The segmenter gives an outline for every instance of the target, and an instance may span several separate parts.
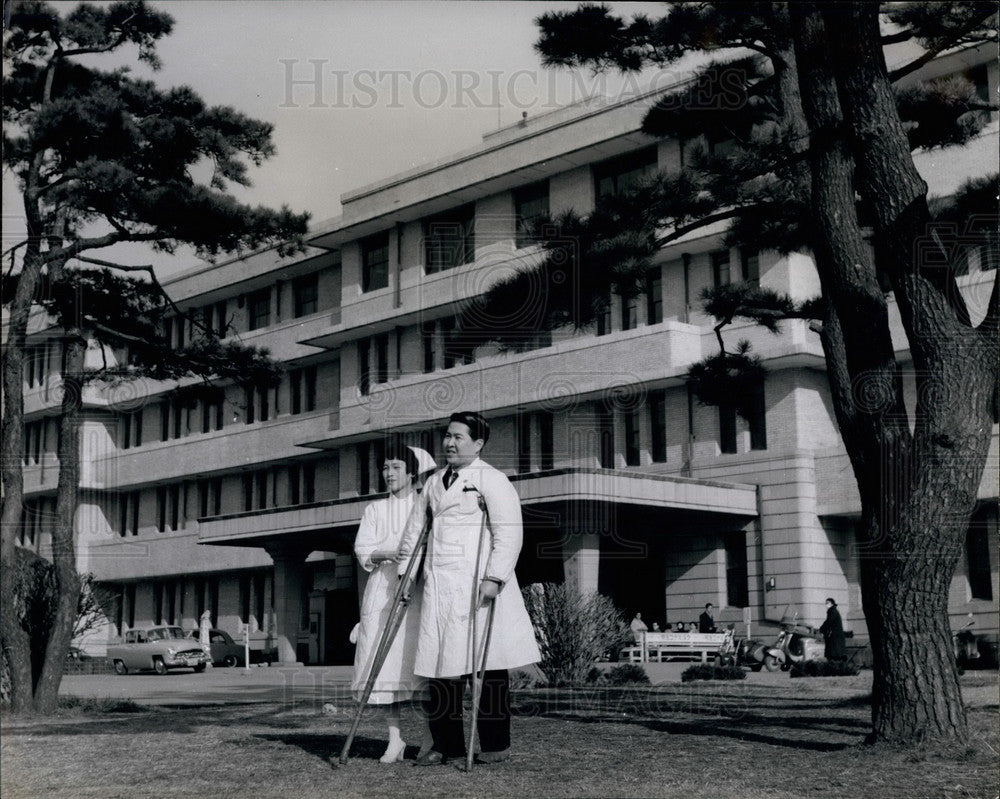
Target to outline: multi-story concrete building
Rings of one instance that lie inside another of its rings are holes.
[[[642,297],[615,301],[591,329],[526,336],[508,351],[465,347],[455,331],[457,310],[498,278],[541,256],[521,223],[542,212],[584,211],[646,170],[682,170],[685,142],[650,139],[638,130],[649,95],[565,108],[486,135],[479,147],[345,194],[342,217],[315,228],[305,254],[284,259],[269,251],[184,273],[165,284],[178,305],[245,342],[267,347],[286,369],[280,387],[262,392],[228,385],[210,393],[191,386],[132,384],[86,394],[79,548],[81,570],[92,572],[120,596],[108,633],[160,620],[192,628],[206,607],[219,626],[238,636],[247,628],[254,650],[275,650],[280,661],[350,662],[349,631],[358,618],[359,574],[350,549],[364,507],[380,493],[380,467],[387,437],[394,434],[440,455],[439,429],[454,409],[479,409],[494,425],[485,458],[510,474],[523,502],[526,527],[520,582],[561,581],[607,594],[629,615],[639,610],[652,622],[692,621],[710,600],[721,620],[775,621],[790,611],[818,624],[825,596],[836,596],[848,628],[865,637],[858,582],[857,490],[832,412],[820,342],[803,321],[789,321],[778,335],[739,323],[723,332],[728,344],[749,338],[768,370],[749,421],[694,402],[684,383],[690,365],[718,349],[711,321],[699,308],[699,292],[705,286],[746,279],[803,300],[819,292],[811,256],[723,249],[721,227],[705,228],[661,251]],[[25,545],[44,548],[45,515],[54,493],[58,352],[40,318],[31,330],[32,354],[26,374]],[[972,613],[979,632],[996,634],[997,624],[997,430],[965,551],[952,585],[951,610],[957,621]],[[997,159],[997,121],[966,147],[917,155],[934,195],[953,192],[961,178],[986,173]],[[965,50],[934,61],[921,76],[965,72],[996,96],[996,47]],[[961,282],[973,308],[988,294],[997,262],[986,249],[970,257]],[[906,369],[906,342],[896,320],[898,356]],[[178,320],[169,332],[180,342],[192,332]]]

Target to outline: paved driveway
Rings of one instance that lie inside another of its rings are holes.
[[[313,667],[278,667],[214,668],[198,674],[187,671],[172,672],[163,676],[151,674],[105,675],[68,675],[63,678],[61,690],[62,695],[90,698],[130,699],[145,705],[195,705],[239,703],[314,703],[318,708],[327,703],[336,704],[351,700],[349,687],[353,669],[349,666]],[[654,685],[680,685],[680,675],[691,663],[672,662],[661,664],[646,664],[645,669]],[[786,672],[748,673],[745,687],[765,685],[787,685],[790,677]],[[812,683],[816,681],[796,681],[796,683]],[[601,664],[608,668],[615,664]]]
[[[348,698],[352,668],[347,666],[332,667],[213,668],[199,674],[186,671],[173,672],[162,676],[153,674],[105,675],[68,675],[63,678],[60,691],[62,695],[86,698],[130,699],[145,705],[197,705],[235,703],[314,702],[319,704]]]

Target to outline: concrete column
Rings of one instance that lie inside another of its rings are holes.
[[[564,573],[567,586],[571,586],[579,596],[598,591],[600,544],[599,534],[585,532],[568,535],[563,542]]]
[[[309,553],[307,550],[285,548],[267,548],[274,563],[274,597],[276,629],[274,634],[279,664],[291,664],[297,662],[296,649],[296,641],[299,628],[302,575],[304,562]]]

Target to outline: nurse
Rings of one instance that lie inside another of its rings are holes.
[[[388,448],[382,472],[390,496],[366,506],[354,547],[360,565],[370,575],[363,595],[352,686],[359,702],[369,675],[379,639],[388,622],[397,586],[397,552],[404,527],[417,497],[417,479],[437,467],[433,457],[418,447],[397,446]],[[413,675],[421,601],[417,591],[372,689],[368,704],[386,706],[389,738],[387,749],[379,760],[384,763],[402,761],[406,745],[400,730],[400,704],[424,693],[425,679]],[[430,734],[425,728],[423,752],[430,749]]]

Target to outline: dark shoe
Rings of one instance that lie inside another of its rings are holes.
[[[481,764],[486,765],[504,762],[510,758],[510,749],[490,752],[482,752],[475,755],[474,760],[475,764]]]
[[[436,751],[432,750],[414,760],[414,766],[427,766],[442,765],[447,762],[447,757]]]

